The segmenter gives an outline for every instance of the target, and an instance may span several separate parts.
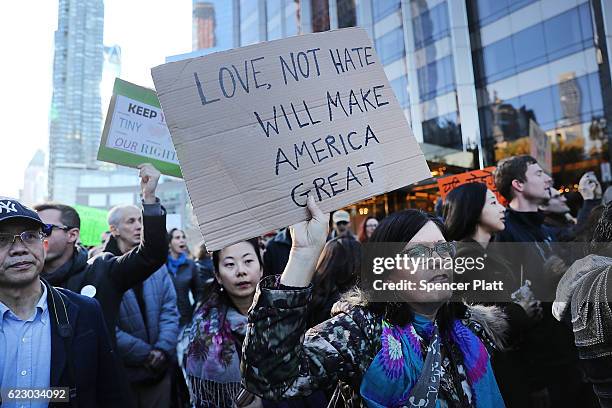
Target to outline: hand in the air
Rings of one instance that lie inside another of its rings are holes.
[[[312,194],[307,198],[307,208],[311,216],[310,219],[291,226],[290,230],[292,238],[292,249],[312,249],[320,252],[326,242],[329,231],[329,214],[324,214],[317,205]]]
[[[157,186],[161,173],[152,165],[148,163],[145,163],[138,166],[139,170],[139,177],[142,179],[140,184],[143,201],[147,204],[152,204],[156,202],[156,198],[155,193]]]

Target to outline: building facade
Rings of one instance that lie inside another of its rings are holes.
[[[435,176],[494,165],[504,157],[529,152],[529,125],[531,120],[547,133],[552,146],[552,170],[556,187],[562,189],[573,188],[582,173],[593,169],[600,175],[600,165],[609,161],[609,140],[612,134],[612,96],[610,59],[612,43],[612,3],[606,0],[233,0],[224,3],[231,8],[231,19],[215,22],[226,30],[226,49],[299,34],[360,25],[368,31],[390,83]],[[430,179],[430,189],[420,187],[403,193],[409,205],[431,209],[438,191]],[[396,206],[397,197],[386,197],[375,202],[369,212],[384,213],[406,206],[403,197]]]
[[[24,172],[24,188],[20,192],[20,200],[24,205],[32,206],[47,199],[47,169],[45,163],[45,153],[41,150],[37,150]]]
[[[102,76],[104,47],[103,42],[104,7],[102,0],[59,0],[58,27],[55,33],[55,49],[53,79],[53,93],[50,118],[49,153],[49,194],[51,199],[62,200],[70,196],[68,183],[73,182],[78,172],[88,168],[94,168],[100,136],[102,119],[99,87]]]
[[[467,7],[476,90],[479,122],[485,163],[494,163],[501,158],[524,151],[529,129],[529,120],[535,121],[547,134],[552,143],[553,155],[553,174],[557,187],[574,183],[587,170],[599,170],[600,163],[609,161],[609,140],[612,128],[606,124],[612,119],[610,102],[611,95],[608,33],[612,29],[611,2],[602,0],[573,0],[553,1],[549,0],[491,1],[469,1]]]

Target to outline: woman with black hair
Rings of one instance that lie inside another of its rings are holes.
[[[168,234],[169,250],[166,265],[177,295],[177,305],[180,316],[179,329],[182,330],[186,324],[191,321],[194,308],[189,297],[190,291],[193,299],[198,299],[201,294],[203,287],[197,267],[193,261],[187,257],[188,250],[185,233],[181,230],[177,228],[172,228]]]
[[[194,313],[193,319],[184,332],[184,340],[188,340],[183,357],[183,365],[192,402],[196,408],[231,407],[241,391],[240,355],[247,322],[247,312],[253,300],[257,283],[263,275],[263,265],[257,239],[251,239],[227,247],[222,250],[213,252],[213,261],[215,280],[206,286]],[[248,406],[254,407],[261,406],[260,399],[254,399]]]
[[[352,238],[343,237],[331,240],[326,243],[318,262],[313,280],[313,291],[312,300],[309,305],[309,327],[315,326],[331,317],[332,306],[340,299],[341,295],[349,291],[357,284],[360,272],[362,252],[360,243]]]
[[[308,331],[306,314],[312,291],[311,283],[319,256],[326,240],[329,216],[321,212],[310,196],[307,204],[312,218],[293,227],[293,244],[289,261],[282,275],[265,277],[259,284],[255,302],[250,312],[244,348],[245,357],[242,368],[247,388],[257,394],[269,399],[283,399],[310,394],[313,390],[337,386],[333,403],[346,406],[385,407],[415,406],[422,407],[503,407],[504,403],[492,372],[487,347],[494,348],[497,331],[504,328],[495,307],[478,306],[471,308],[449,303],[451,292],[447,290],[419,291],[396,291],[397,301],[384,303],[375,302],[361,291],[345,299],[346,307],[335,316]],[[372,243],[402,243],[403,252],[413,257],[424,256],[434,259],[448,259],[452,254],[454,246],[446,241],[443,224],[427,214],[416,210],[406,210],[388,216],[381,222],[371,238]],[[450,283],[452,277],[442,270],[426,268],[409,272],[392,268],[384,277],[395,281],[416,279],[430,283]]]
[[[467,300],[481,302],[494,301],[511,302],[510,295],[520,289],[523,295],[531,293],[527,286],[522,286],[521,278],[502,257],[498,256],[502,243],[491,243],[493,235],[505,229],[504,219],[505,209],[499,202],[495,194],[482,183],[468,183],[455,188],[447,195],[444,205],[445,226],[448,232],[449,239],[458,242],[456,258],[477,258],[484,259],[484,268],[470,268],[469,271],[455,274],[455,278],[460,281],[484,280],[489,281],[502,280],[504,290],[486,294],[491,296],[483,298],[481,293],[472,295],[480,297]],[[529,318],[535,318],[540,314],[541,309],[536,301],[528,297],[528,299],[522,298],[518,303]],[[520,316],[525,317],[524,313],[519,313]],[[512,306],[516,311],[521,311]]]

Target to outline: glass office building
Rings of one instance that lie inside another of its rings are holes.
[[[58,4],[58,26],[55,32],[55,51],[53,69],[53,92],[50,116],[49,151],[49,176],[48,180],[49,198],[68,203],[72,196],[71,192],[80,172],[86,168],[97,168],[96,157],[101,134],[102,118],[100,91],[104,60],[103,32],[104,20],[104,8],[102,0],[77,1],[73,0],[60,0]]]
[[[610,108],[604,101],[610,100],[610,71],[605,28],[611,29],[609,20],[605,21],[605,7],[612,7],[611,2],[598,0],[550,1],[521,0],[515,1],[471,0],[468,4],[468,18],[473,39],[472,51],[478,107],[478,116],[486,162],[493,163],[502,157],[524,151],[529,129],[529,120],[534,120],[548,135],[553,145],[553,171],[557,184],[574,184],[585,170],[599,170],[598,162],[608,160],[608,144]]]
[[[370,35],[393,90],[428,160],[434,176],[494,165],[503,157],[529,152],[529,125],[532,120],[546,132],[552,144],[553,156],[552,170],[557,188],[573,188],[580,175],[591,169],[601,175],[601,164],[609,161],[609,139],[612,134],[612,95],[609,57],[612,45],[612,3],[607,0],[233,0],[232,5],[236,16],[233,47],[305,33],[354,26],[364,27]],[[412,206],[430,206],[435,196],[435,184],[430,180],[428,185],[414,186],[404,192]]]

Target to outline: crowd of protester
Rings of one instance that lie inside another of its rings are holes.
[[[325,215],[310,196],[307,203],[310,219],[259,238],[249,239],[209,253],[204,243],[190,250],[184,231],[176,228],[166,231],[166,210],[155,194],[160,174],[152,165],[140,165],[141,206],[125,205],[110,209],[107,228],[99,245],[89,249],[79,245],[80,218],[75,208],[59,203],[40,203],[31,209],[12,199],[0,196],[0,388],[3,408],[22,406],[24,401],[9,397],[8,390],[63,388],[70,403],[30,399],[25,406],[205,408],[214,407],[515,407],[519,408],[612,407],[612,311],[607,297],[608,273],[612,267],[612,187],[604,191],[594,172],[588,172],[578,181],[582,204],[576,208],[574,198],[556,190],[552,179],[531,156],[516,156],[498,162],[494,183],[507,206],[483,183],[468,183],[455,188],[436,204],[435,214],[409,208],[381,218],[366,216],[353,233],[350,214],[342,209]],[[501,281],[505,289],[487,296],[444,290],[399,292],[392,301],[377,301],[361,284],[366,248],[387,243],[402,243],[402,252],[412,257],[464,258],[483,259],[484,268],[449,275],[437,270],[385,270],[382,279],[444,282]]]

